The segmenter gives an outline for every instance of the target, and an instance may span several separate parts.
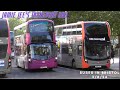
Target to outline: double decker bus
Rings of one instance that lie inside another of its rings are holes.
[[[9,24],[7,19],[0,19],[0,74],[2,77],[7,76],[5,75],[11,72],[11,50],[10,35],[10,29]]]
[[[110,68],[111,51],[110,34],[110,26],[108,22],[96,21],[81,21],[81,22],[66,24],[62,25],[58,25],[54,27],[56,31],[56,38],[58,46],[58,64],[60,65],[69,66],[75,68]]]
[[[52,20],[44,19],[32,19],[34,20],[30,20],[14,28],[15,42],[14,47],[15,45],[15,52],[14,59],[15,57],[17,67],[20,67],[26,69],[24,70],[37,69],[42,69],[44,68],[49,69],[56,68],[57,66],[57,56],[56,52],[57,52],[55,36],[54,27],[54,22]]]

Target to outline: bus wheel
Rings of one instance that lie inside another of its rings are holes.
[[[3,78],[7,75],[5,74],[1,74],[1,78],[2,76]]]
[[[25,71],[29,71],[28,70],[26,66],[24,62],[24,67]]]
[[[20,68],[18,62],[18,60],[16,60],[16,64],[17,68]]]
[[[72,68],[76,68],[75,61],[73,59],[72,64]]]
[[[51,71],[54,69],[52,68],[47,69],[50,71]]]

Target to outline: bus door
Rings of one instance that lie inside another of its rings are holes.
[[[63,44],[61,48],[62,60],[61,59],[62,63],[61,61],[62,64],[67,66],[71,66],[72,54],[72,47],[67,44],[65,45]]]
[[[68,47],[68,56],[67,61],[69,65],[70,67],[71,65],[71,64],[73,57],[73,47],[71,43]]]
[[[83,44],[79,43],[76,42],[73,47],[74,48],[73,51],[73,57],[75,60],[75,64],[77,68],[80,68],[82,64],[82,45]]]
[[[81,67],[82,65],[82,45],[77,45],[77,49],[76,60],[76,66]]]
[[[62,57],[61,60],[62,58],[61,63],[64,65],[68,65],[68,45],[67,44],[63,44],[61,47],[61,53]]]

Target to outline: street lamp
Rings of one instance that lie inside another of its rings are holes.
[[[65,24],[67,24],[67,15],[66,13],[65,20]],[[64,12],[67,13],[67,11]]]
[[[120,48],[118,49],[119,61],[119,73],[120,71]]]

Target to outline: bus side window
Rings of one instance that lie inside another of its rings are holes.
[[[68,52],[71,57],[72,54],[72,47],[69,47]]]
[[[64,54],[68,54],[68,47],[62,47],[62,53]]]
[[[78,53],[77,51],[78,55],[82,56],[82,46],[80,45],[78,45],[77,49]]]

